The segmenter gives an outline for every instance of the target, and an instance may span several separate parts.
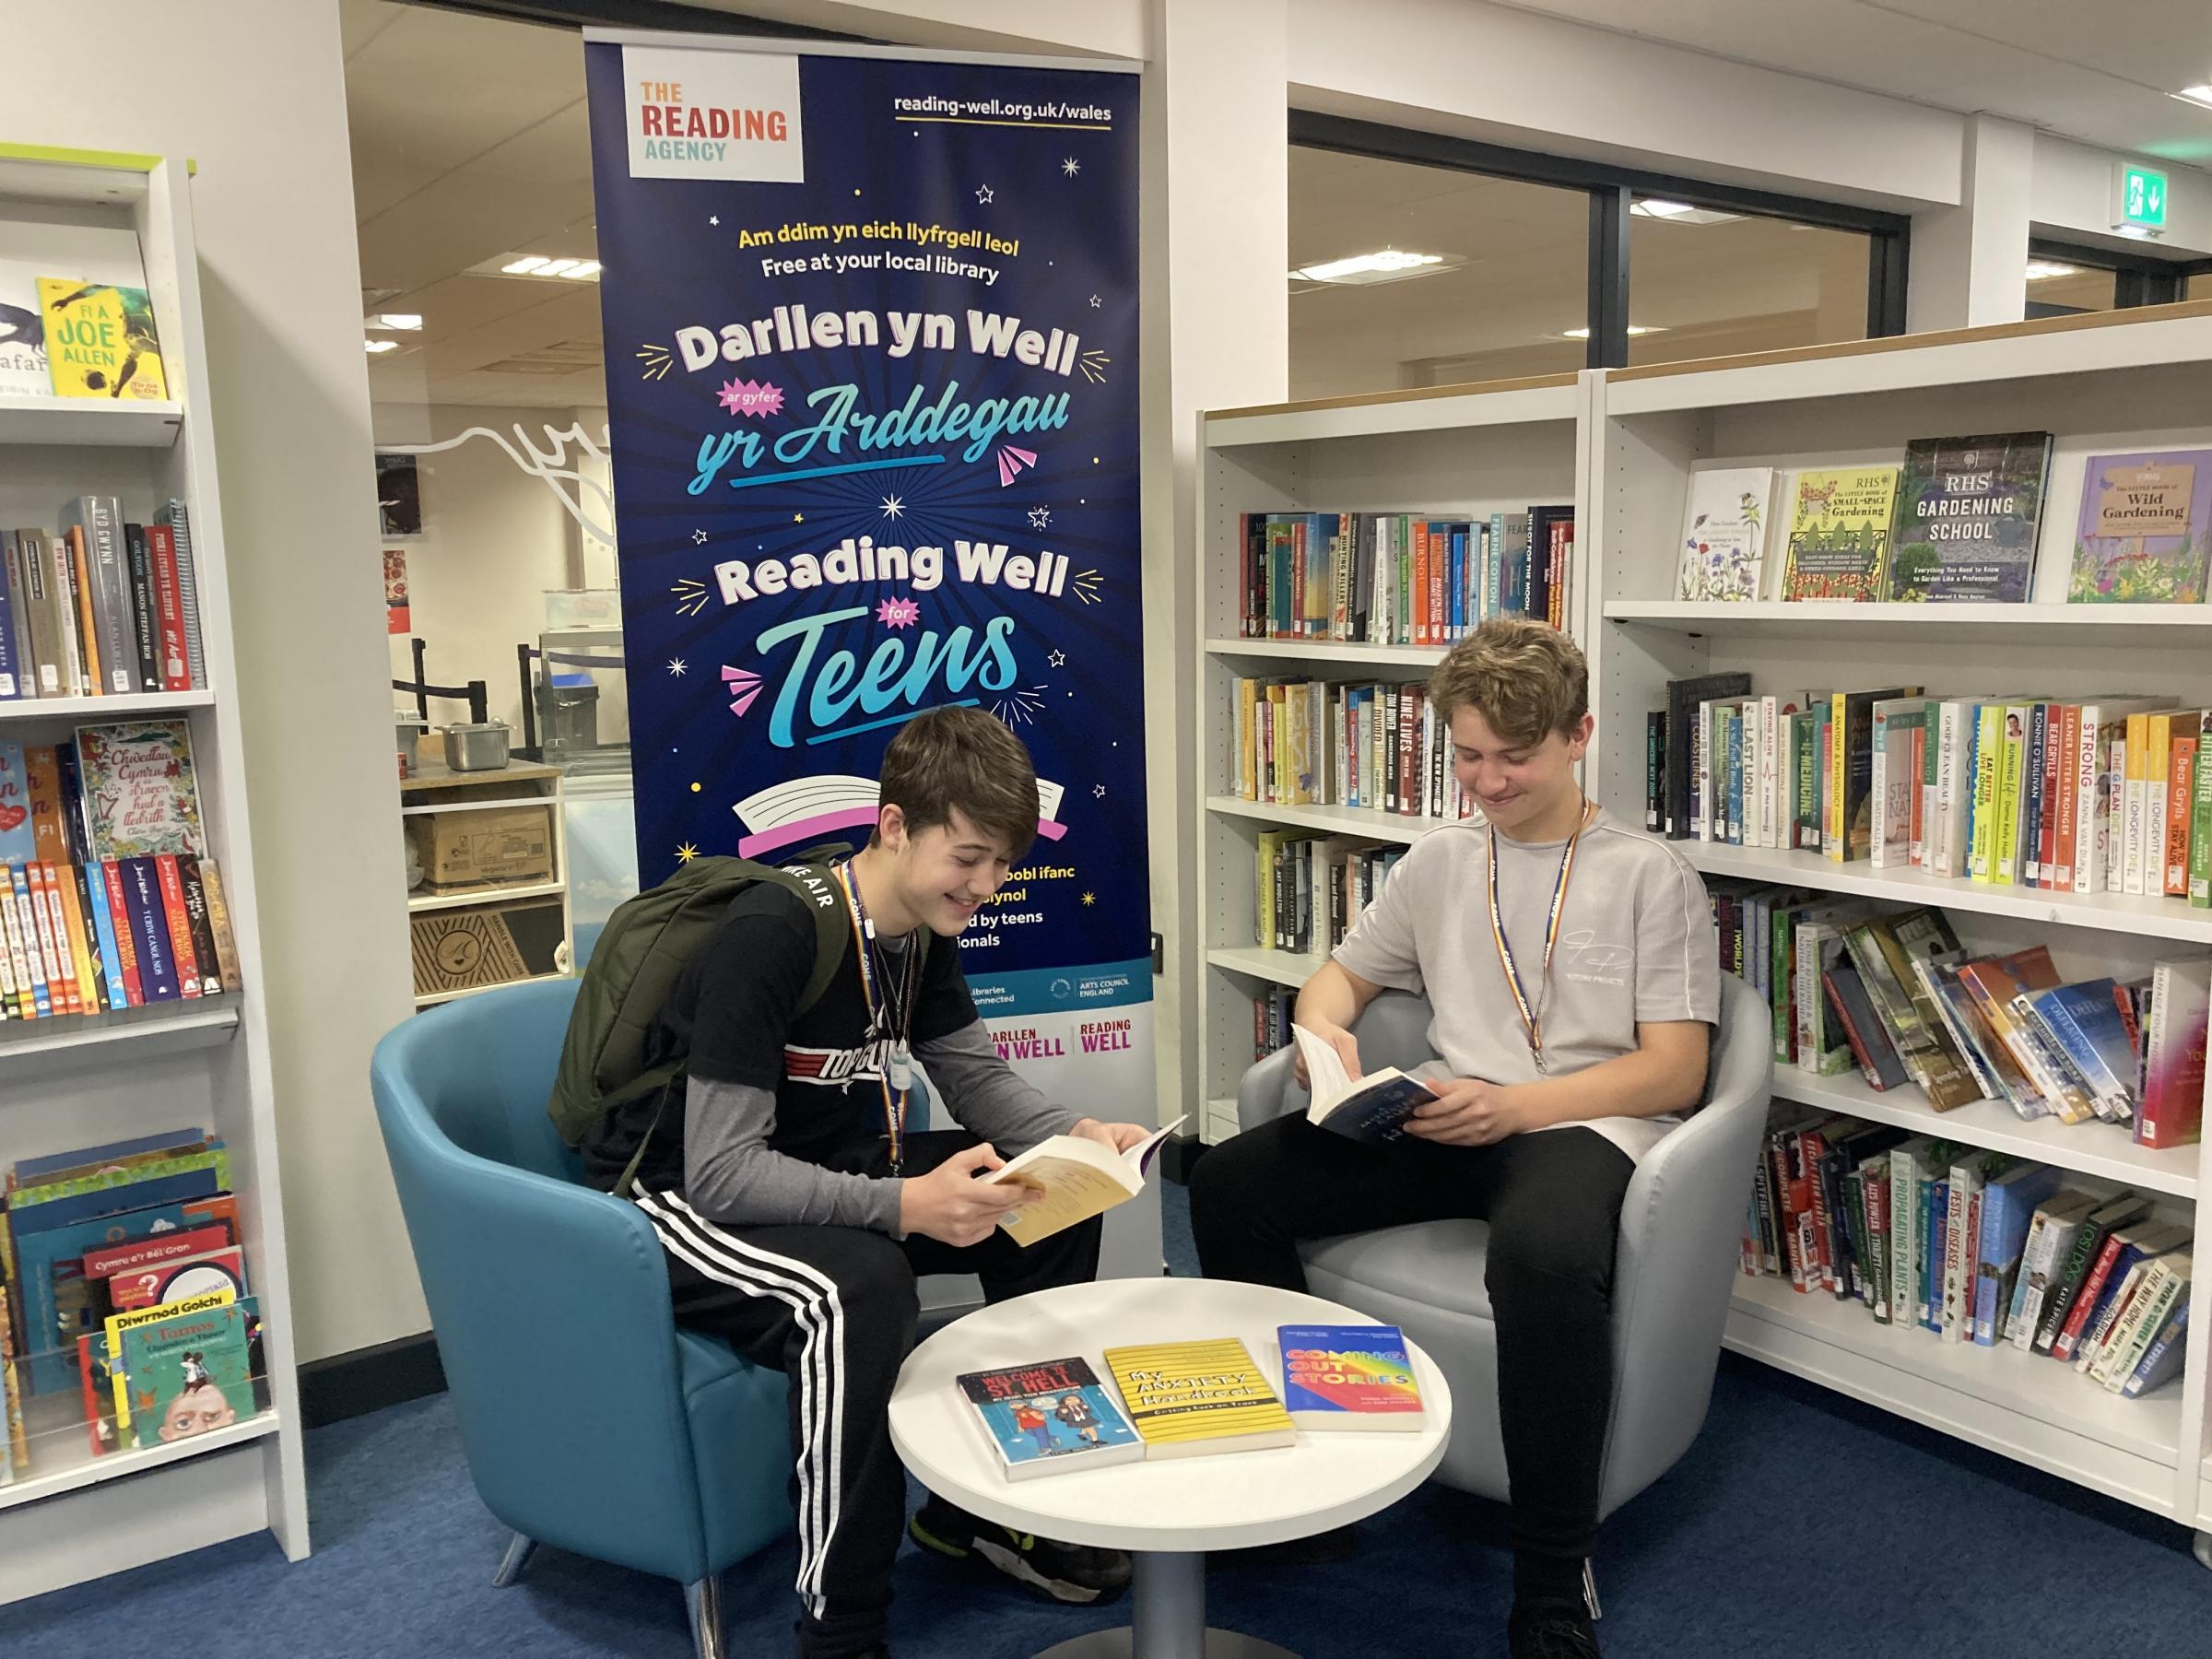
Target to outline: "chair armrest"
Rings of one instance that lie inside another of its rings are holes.
[[[1277,1117],[1305,1111],[1311,1100],[1311,1092],[1295,1079],[1295,1049],[1284,1047],[1250,1066],[1240,1084],[1237,1100],[1239,1130],[1248,1130]]]

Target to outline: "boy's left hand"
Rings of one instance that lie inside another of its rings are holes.
[[[1142,1142],[1152,1132],[1144,1126],[1124,1123],[1106,1124],[1088,1117],[1080,1120],[1068,1131],[1071,1135],[1099,1142],[1118,1153],[1125,1151]]]
[[[1404,1126],[1407,1134],[1441,1144],[1459,1146],[1490,1145],[1516,1133],[1524,1127],[1504,1087],[1480,1079],[1460,1078],[1436,1083],[1438,1099],[1419,1105]]]

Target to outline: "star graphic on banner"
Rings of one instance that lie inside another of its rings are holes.
[[[670,660],[667,665],[667,671],[672,676],[680,677],[687,672],[687,665],[683,659],[677,658]]]
[[[1081,895],[1081,903],[1088,908],[1096,904],[1096,896],[1094,892],[1087,891]]]
[[[896,520],[900,516],[904,510],[904,504],[900,497],[894,495],[885,497],[880,504],[881,513],[887,518]]]
[[[708,534],[702,529],[695,529],[692,535],[692,539],[695,545],[704,545],[708,539]]]
[[[678,846],[676,854],[680,863],[688,864],[699,855],[697,846],[687,842]]]
[[[1091,308],[1096,309],[1101,307],[1101,297],[1094,293],[1089,299],[1088,303]]]
[[[710,217],[708,221],[711,227],[718,227],[720,222],[718,215]]]
[[[994,198],[994,194],[991,186],[984,185],[979,187],[975,193],[977,201],[981,205],[989,205],[993,203]]]
[[[1064,176],[1072,178],[1080,173],[1080,163],[1078,159],[1071,156],[1064,159],[1061,166]]]
[[[1056,649],[1049,653],[1048,662],[1051,666],[1056,668],[1065,666],[1066,659],[1064,652]]]
[[[1030,510],[1028,516],[1031,526],[1041,530],[1049,526],[1051,516],[1050,510],[1042,505]]]
[[[1101,783],[1094,786],[1094,798],[1103,798],[1106,794],[1106,786]]]

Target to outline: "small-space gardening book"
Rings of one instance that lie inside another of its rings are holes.
[[[1394,1141],[1405,1135],[1404,1125],[1419,1104],[1438,1098],[1430,1085],[1395,1068],[1385,1068],[1353,1078],[1335,1047],[1308,1030],[1293,1025],[1293,1036],[1307,1068],[1312,1095],[1307,1116],[1316,1125],[1355,1140],[1369,1142]]]
[[[996,1453],[1004,1475],[1011,1480],[1140,1460],[1145,1456],[1145,1444],[1087,1360],[1074,1357],[962,1374],[956,1381],[973,1419]]]

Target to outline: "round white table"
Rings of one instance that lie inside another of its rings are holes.
[[[1006,1480],[954,1383],[959,1373],[1082,1355],[1112,1387],[1101,1356],[1108,1347],[1236,1335],[1264,1373],[1279,1379],[1278,1325],[1375,1323],[1325,1300],[1269,1288],[1206,1280],[1148,1277],[1101,1281],[1024,1296],[964,1316],[919,1344],[902,1366],[888,1412],[892,1441],[904,1464],[929,1490],[986,1519],[1064,1541],[1133,1553],[1133,1625],[1058,1643],[1039,1659],[1296,1659],[1284,1648],[1205,1626],[1205,1551],[1281,1543],[1349,1524],[1382,1510],[1418,1486],[1441,1460],[1449,1437],[1452,1405],[1445,1379],[1423,1350],[1407,1343],[1427,1411],[1420,1431],[1301,1432],[1295,1446],[1125,1464],[1017,1481]]]

